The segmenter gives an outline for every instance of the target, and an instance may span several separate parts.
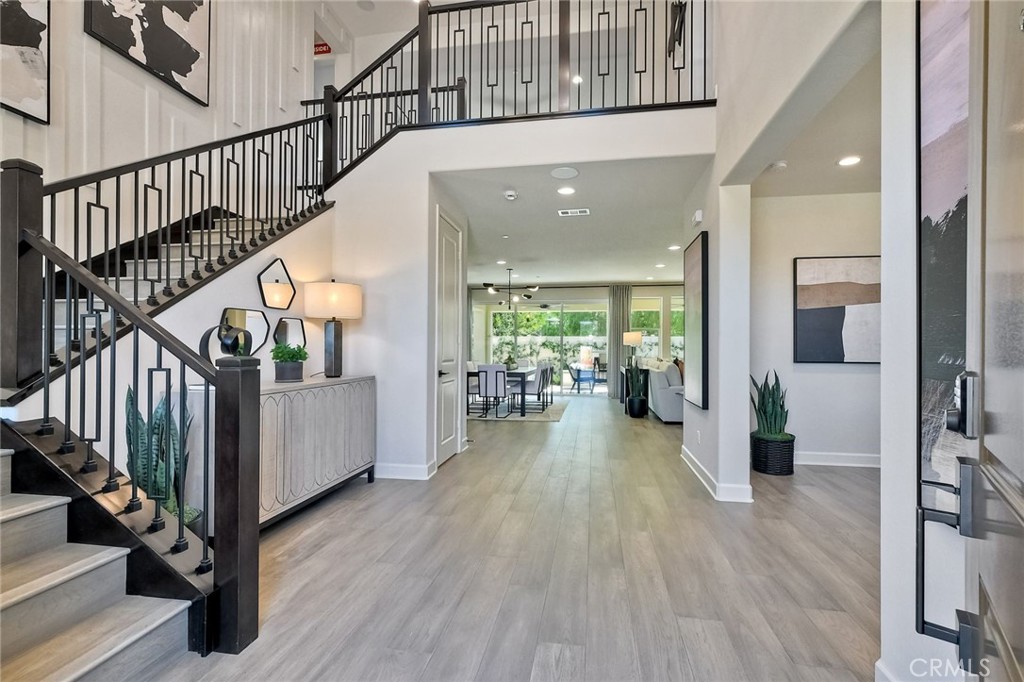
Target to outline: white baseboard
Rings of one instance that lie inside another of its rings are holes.
[[[900,682],[897,678],[891,674],[883,663],[881,659],[878,659],[875,664],[875,682]]]
[[[749,503],[753,502],[751,485],[719,484],[714,478],[686,446],[681,445],[681,457],[687,464],[709,492],[715,500],[723,502],[734,502]]]
[[[416,480],[427,480],[432,477],[436,470],[432,471],[426,464],[420,465],[401,464],[377,462],[374,467],[375,476],[380,478],[389,479]]]
[[[719,484],[717,488],[716,500],[723,502],[746,503],[753,503],[752,489],[751,485]]]
[[[794,456],[794,463],[798,465],[813,465],[859,467],[880,468],[880,454],[874,454],[852,453],[795,451]]]
[[[681,446],[681,457],[687,464],[712,496],[716,498],[717,483],[714,478],[699,461],[686,447],[685,444]]]

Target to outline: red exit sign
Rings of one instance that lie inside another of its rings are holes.
[[[320,42],[322,43],[314,43],[314,55],[326,55],[332,53],[332,49],[330,45],[326,43]]]

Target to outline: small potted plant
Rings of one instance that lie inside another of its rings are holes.
[[[751,375],[754,392],[751,398],[757,422],[757,430],[751,433],[751,458],[754,471],[772,475],[791,475],[793,471],[795,436],[785,431],[789,411],[785,406],[786,391],[782,389],[777,371],[774,375],[774,384],[769,384],[767,372],[764,381],[759,385]]]
[[[282,383],[301,382],[303,378],[303,363],[308,357],[308,352],[304,347],[297,345],[291,345],[279,343],[274,346],[271,351],[271,357],[275,365],[275,382]]]
[[[629,416],[633,418],[642,418],[647,416],[648,410],[648,404],[643,385],[644,380],[642,372],[634,356],[631,364],[628,369],[629,390],[629,394],[626,400],[627,411]]]
[[[510,353],[506,358],[504,362],[505,365],[508,370],[514,370],[518,368],[518,363],[514,355]]]

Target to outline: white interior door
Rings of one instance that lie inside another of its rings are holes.
[[[1024,467],[1024,70],[1024,0],[1000,0],[987,3],[987,74],[985,79],[984,208],[984,243],[983,364],[981,369],[980,476],[975,492],[976,538],[968,543],[968,578],[978,603],[969,605],[981,618],[980,674],[988,680],[1024,682]]]
[[[437,440],[436,455],[437,465],[441,464],[458,451],[461,439],[461,371],[460,362],[462,343],[462,299],[464,288],[462,270],[462,232],[438,211],[436,255],[436,364],[437,368],[436,427]]]

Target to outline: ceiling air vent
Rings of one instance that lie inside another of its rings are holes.
[[[589,208],[578,208],[574,209],[562,209],[558,210],[558,215],[561,217],[589,216],[591,213]]]

